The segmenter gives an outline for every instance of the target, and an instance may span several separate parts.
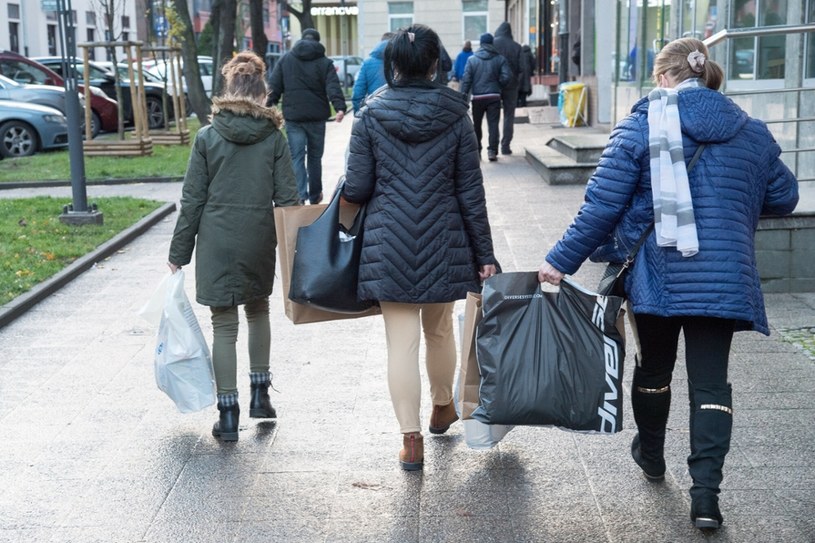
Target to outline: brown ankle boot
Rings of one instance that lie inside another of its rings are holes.
[[[459,419],[452,401],[445,406],[435,405],[434,404],[430,419],[429,430],[432,434],[443,434],[449,429],[450,425]]]
[[[421,470],[423,466],[423,437],[421,433],[417,432],[403,434],[403,447],[399,454],[400,463],[403,470],[410,471]]]

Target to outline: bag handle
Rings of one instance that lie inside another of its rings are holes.
[[[340,200],[342,193],[342,189],[345,183],[345,176],[342,176],[339,181],[331,200],[325,210],[314,222],[326,220],[337,226],[337,228],[345,228],[340,222]],[[367,203],[359,205],[360,206],[354,218],[353,224],[346,231],[349,236],[355,236],[359,234],[363,225]]]

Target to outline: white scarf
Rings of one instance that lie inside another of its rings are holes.
[[[682,82],[674,88],[656,88],[648,94],[649,103],[648,112],[650,167],[653,199],[655,232],[658,246],[663,247],[676,247],[683,257],[690,257],[698,253],[699,247],[692,202],[683,148],[680,118],[678,107],[678,90],[685,88],[702,86],[697,78],[692,78]]]

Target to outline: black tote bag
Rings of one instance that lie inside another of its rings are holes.
[[[297,303],[308,305],[324,310],[341,313],[361,313],[375,305],[375,301],[358,301],[357,296],[358,273],[363,239],[363,229],[366,204],[360,207],[350,228],[346,229],[340,222],[340,208],[341,182],[324,212],[312,224],[298,229],[293,260],[290,289],[288,295],[289,299]]]
[[[576,431],[603,433],[615,433],[622,430],[622,389],[625,346],[622,324],[623,298],[592,293],[567,280],[561,281],[558,292],[541,291],[536,272],[499,273],[485,281],[483,289],[483,317],[477,329],[476,350],[481,379],[478,405],[471,418],[490,424],[555,426]]]

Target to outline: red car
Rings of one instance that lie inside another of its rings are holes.
[[[28,84],[37,84],[63,86],[64,84],[62,77],[49,68],[17,53],[9,51],[0,51],[0,74],[21,83]],[[96,87],[91,87],[91,95],[90,105],[92,113],[92,136],[95,137],[100,131],[109,132],[116,132],[118,128],[118,103]],[[84,86],[77,85],[78,92],[84,93]]]

